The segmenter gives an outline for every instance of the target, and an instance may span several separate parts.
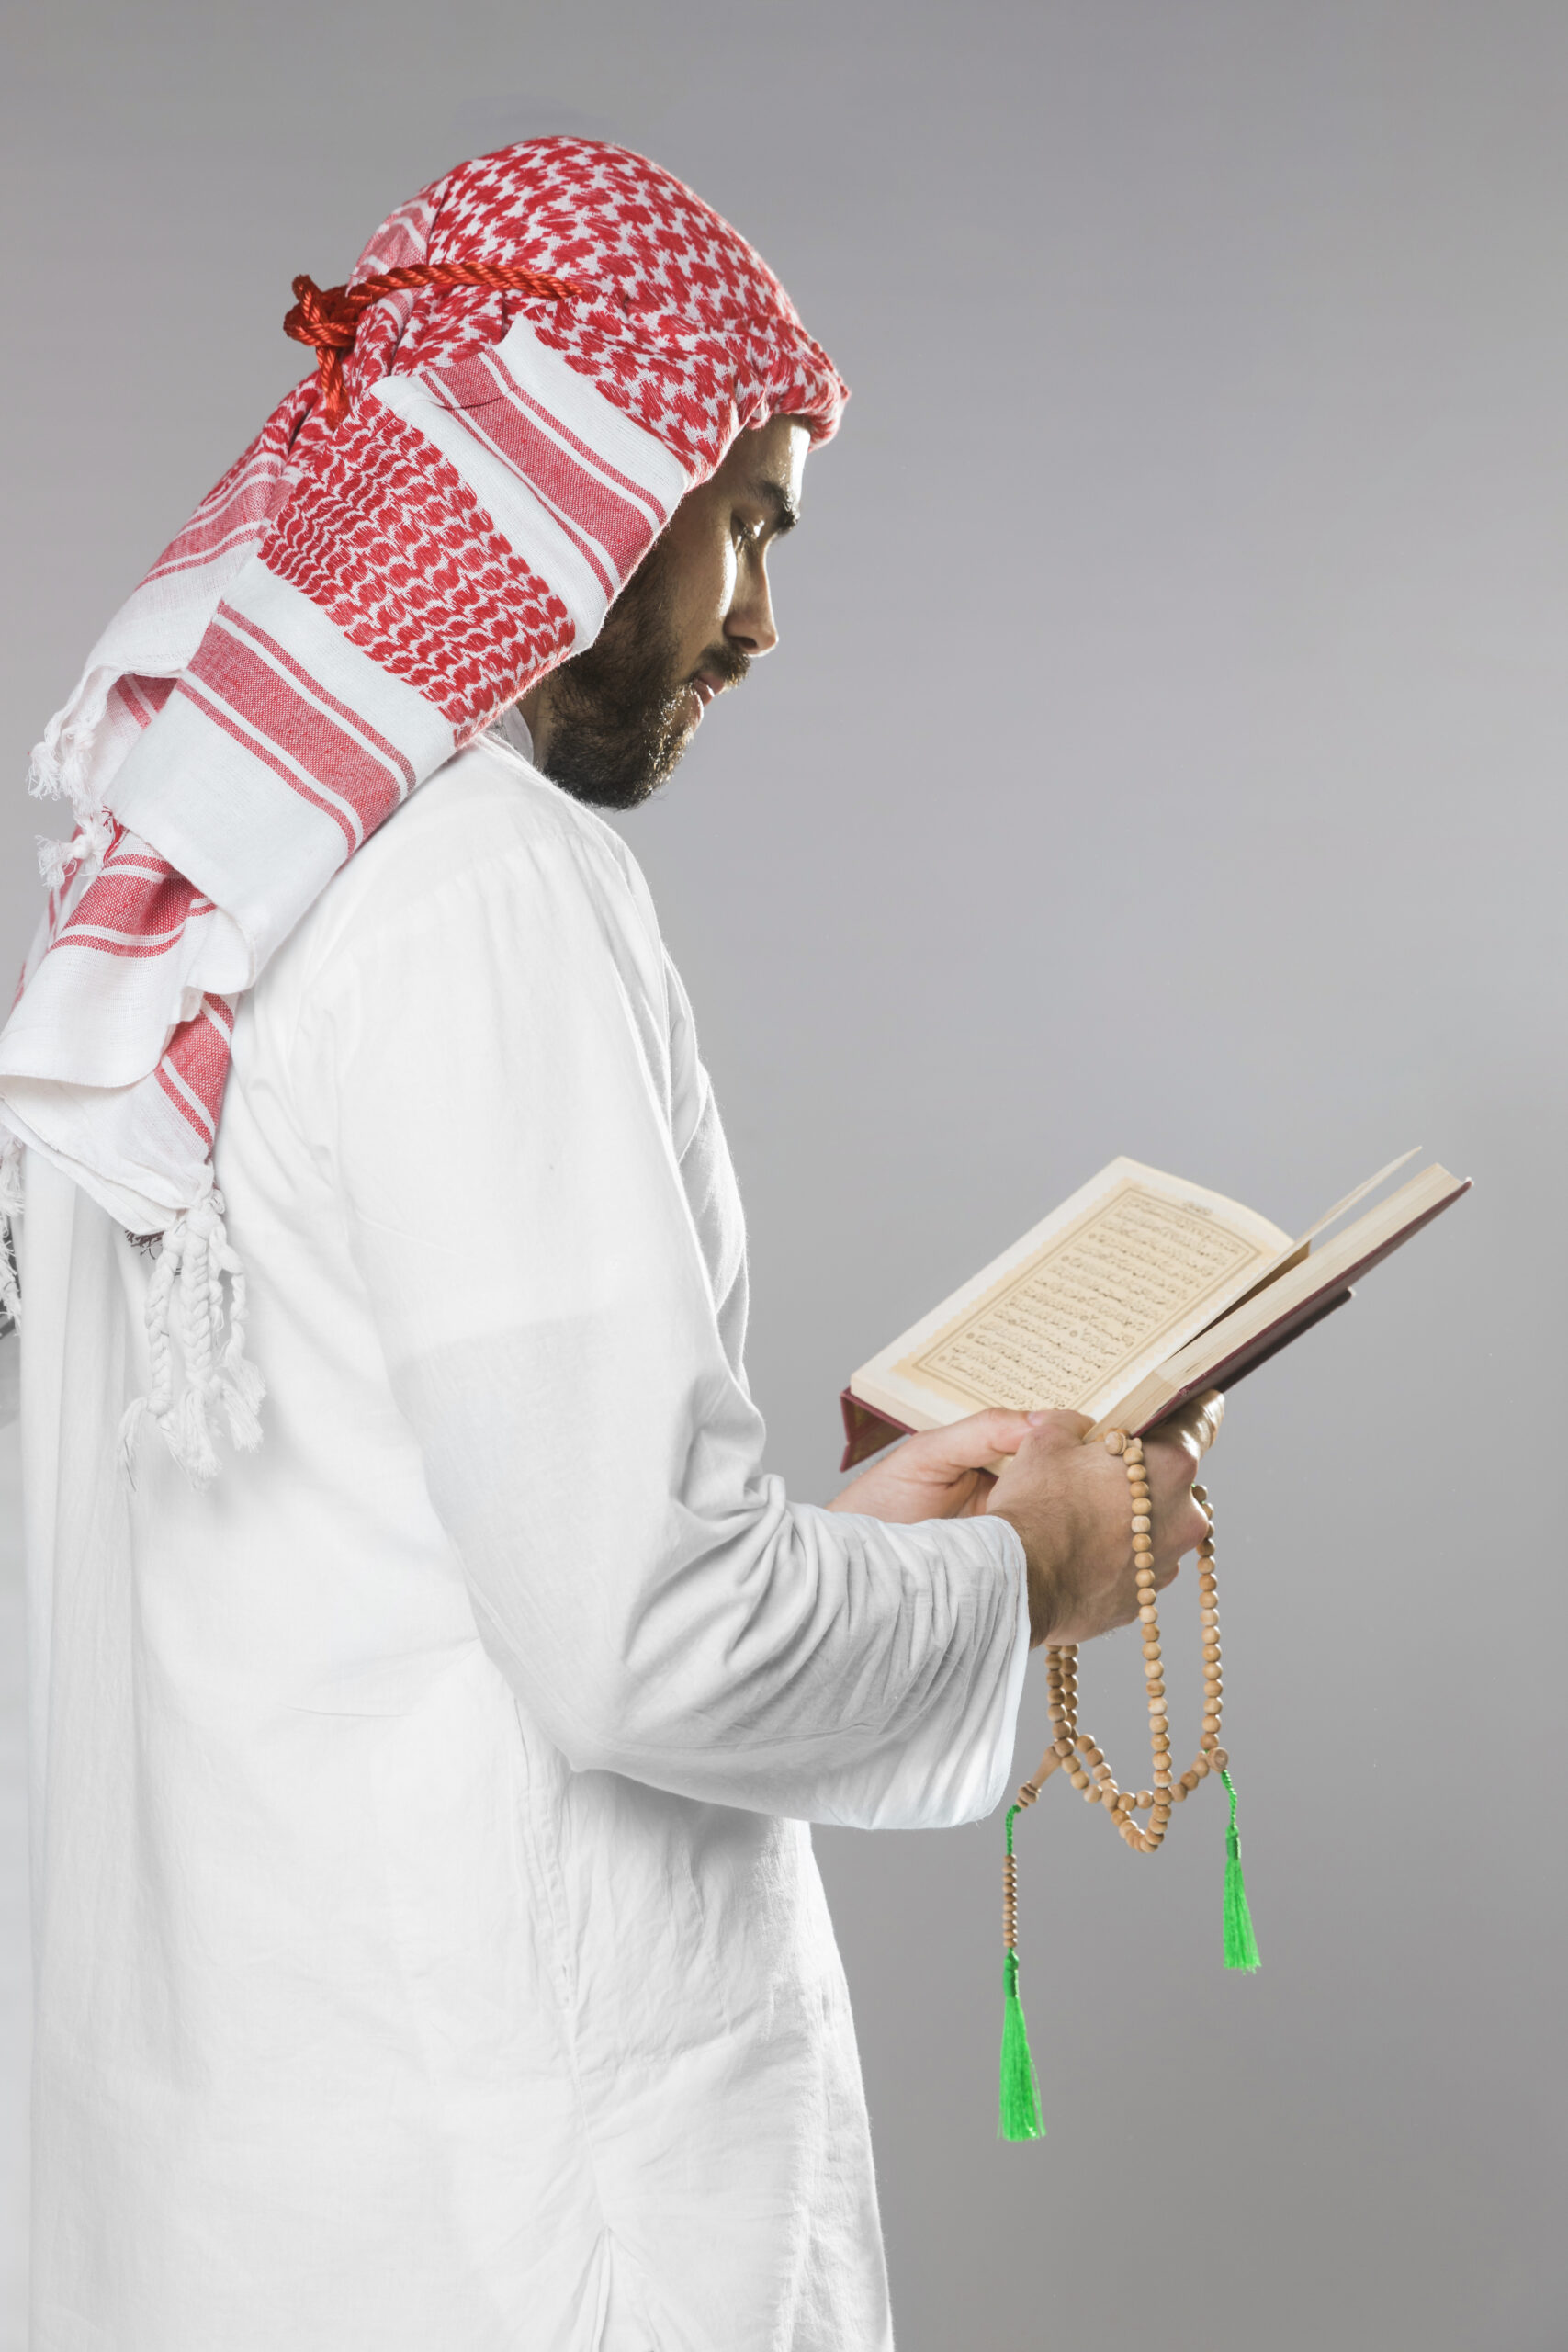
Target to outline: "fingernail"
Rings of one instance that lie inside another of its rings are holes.
[[[1032,1410],[1026,1417],[1031,1426],[1038,1428],[1043,1426],[1046,1418],[1045,1412],[1042,1410]]]

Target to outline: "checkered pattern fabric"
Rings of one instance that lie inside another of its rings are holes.
[[[526,266],[571,283],[574,300],[475,289],[398,291],[367,309],[344,369],[349,413],[329,431],[313,378],[292,390],[115,617],[35,756],[35,788],[71,798],[78,831],[50,871],[48,910],[0,1046],[0,1127],[44,1151],[134,1232],[164,1231],[209,1199],[234,1003],[340,865],[410,792],[554,665],[592,640],[611,603],[685,492],[712,474],[737,432],[789,413],[824,437],[835,429],[846,390],[775,277],[739,235],[671,175],[624,149],[551,137],[463,164],[394,213],[365,249],[350,284],[409,264],[480,261]]]

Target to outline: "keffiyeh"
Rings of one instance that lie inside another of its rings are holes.
[[[667,172],[617,147],[558,136],[462,164],[390,216],[363,253],[348,285],[413,266],[480,262],[522,266],[570,286],[570,298],[468,287],[400,288],[365,309],[342,368],[347,413],[333,426],[321,376],[294,389],[113,619],[35,756],[33,789],[70,799],[77,830],[47,867],[48,909],[0,1045],[0,1130],[42,1152],[132,1233],[165,1236],[151,1307],[154,1416],[188,1469],[211,1475],[210,1412],[223,1409],[236,1442],[254,1443],[259,1382],[243,1356],[243,1299],[210,1171],[235,1003],[345,859],[419,785],[558,663],[593,641],[610,605],[685,492],[713,473],[737,433],[787,413],[825,438],[836,426],[846,389],[772,273],[739,235]],[[184,1393],[169,1359],[169,1312],[178,1289]]]

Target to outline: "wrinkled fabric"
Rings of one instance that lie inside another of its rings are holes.
[[[80,1189],[35,1154],[26,1163],[23,1450],[34,1632],[36,2012],[33,2352],[878,2352],[891,2342],[868,2132],[845,1987],[810,1849],[810,1822],[936,1826],[985,1814],[1004,1793],[1028,1638],[1021,1547],[994,1518],[898,1528],[787,1500],[743,1376],[746,1268],[739,1198],[688,1009],[636,866],[615,832],[501,748],[468,750],[388,823],[320,899],[240,1009],[217,1166],[270,1375],[267,1444],[202,1493],[156,1448],[120,1481],[108,1439],[148,1370],[142,1310],[152,1263]]]
[[[50,1158],[134,1233],[161,1232],[208,1200],[236,1002],[331,878],[422,782],[553,667],[593,642],[610,605],[685,493],[710,476],[739,432],[786,413],[829,436],[846,390],[773,275],[737,232],[668,172],[626,149],[552,136],[460,164],[388,218],[360,256],[350,283],[427,263],[520,265],[572,286],[572,298],[425,287],[391,293],[367,309],[344,369],[348,413],[329,429],[316,377],[292,390],[110,623],[34,757],[34,789],[70,799],[79,829],[52,870],[46,913],[0,1042],[0,1127]]]

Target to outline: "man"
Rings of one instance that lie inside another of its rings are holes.
[[[458,169],[387,224],[355,272],[363,300],[304,289],[294,322],[321,359],[110,630],[44,752],[82,819],[0,1056],[0,1110],[26,1150],[18,1216],[27,1540],[38,1605],[34,2352],[434,2352],[868,2351],[891,2341],[867,2129],[842,1979],[809,1849],[810,1821],[927,1826],[976,1818],[1003,1792],[1029,1642],[1085,1638],[1134,1613],[1123,1478],[1067,1415],[991,1414],[904,1446],[823,1510],[784,1496],[744,1382],[745,1266],[739,1204],[686,1003],[634,862],[588,804],[630,807],[671,773],[709,704],[776,643],[767,559],[800,510],[807,452],[836,424],[843,387],[756,255],[669,175],[615,149],[547,140]],[[1201,1532],[1187,1448],[1150,1443],[1160,1576]]]

